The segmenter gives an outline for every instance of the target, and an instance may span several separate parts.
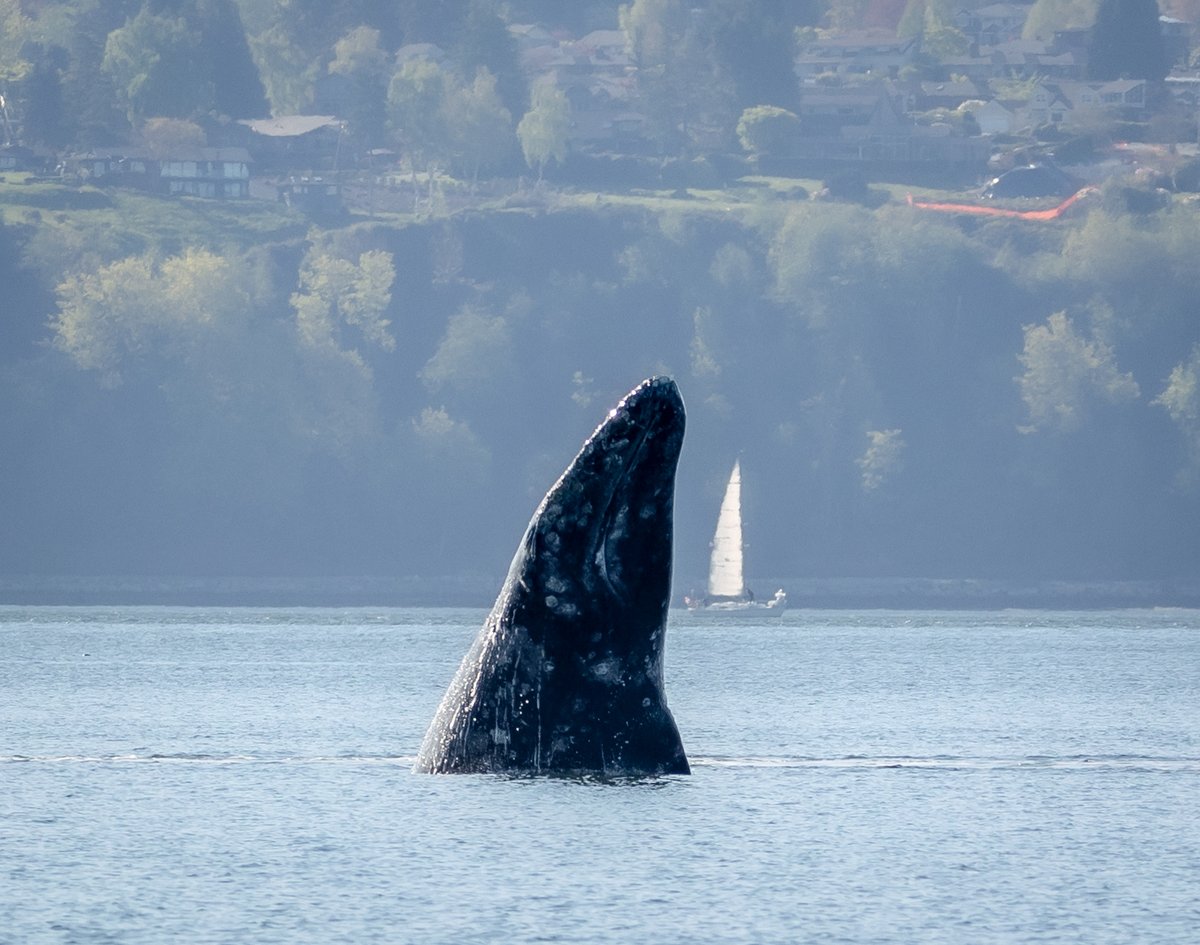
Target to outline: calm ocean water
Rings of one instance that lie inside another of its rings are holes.
[[[408,768],[444,688],[484,617],[483,611],[0,607],[0,944],[150,945],[364,943],[1050,943],[1194,945],[1200,935],[1200,611],[942,613],[796,612],[768,625],[705,622],[673,613],[667,652],[668,695],[694,767],[694,776],[627,782],[413,775]]]

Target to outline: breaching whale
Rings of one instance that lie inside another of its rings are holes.
[[[642,382],[609,413],[537,508],[513,559],[498,599],[453,679],[423,740],[414,771],[436,773],[464,772],[594,774],[615,776],[689,773],[689,765],[663,690],[663,645],[670,592],[674,480],[685,424],[684,405],[674,381],[658,376]]]

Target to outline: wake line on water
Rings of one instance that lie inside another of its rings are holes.
[[[1054,756],[1033,755],[1017,757],[901,756],[820,758],[789,756],[700,756],[689,759],[693,769],[769,769],[879,771],[902,769],[945,771],[984,771],[1014,769],[1050,770],[1179,772],[1200,774],[1200,758],[1132,755],[1098,755]],[[82,764],[105,765],[136,764],[210,765],[373,765],[409,768],[416,762],[416,755],[274,755],[175,753],[121,753],[117,754],[0,755],[0,764]]]
[[[781,757],[702,757],[690,759],[693,767],[803,769],[880,770],[901,769],[953,771],[964,770],[1041,769],[1103,771],[1176,771],[1200,773],[1200,758],[1128,755],[1099,755],[1053,756],[1033,755],[1020,757],[900,756],[869,757],[865,756],[846,756],[841,758]]]
[[[282,756],[235,754],[222,755],[199,753],[121,753],[117,754],[72,755],[16,755],[0,756],[0,764],[40,763],[45,764],[185,764],[208,765],[318,765],[331,764],[412,766],[417,756],[353,755]]]

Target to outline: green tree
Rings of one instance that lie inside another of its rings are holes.
[[[313,87],[319,73],[320,59],[310,55],[292,41],[287,30],[281,24],[275,24],[251,38],[250,43],[254,59],[259,69],[271,110],[276,114],[291,114],[303,112],[312,101]]]
[[[1112,348],[1097,340],[1090,340],[1079,333],[1064,311],[1050,316],[1045,325],[1027,325],[1024,329],[1024,350],[1018,357],[1026,371],[1016,380],[1030,421],[1019,429],[1025,434],[1043,430],[1071,432],[1081,426],[1092,402],[1098,400],[1115,404],[1136,399],[1141,391],[1131,374],[1119,372]]]
[[[570,122],[570,104],[565,95],[550,78],[535,84],[532,91],[532,105],[517,126],[516,133],[527,165],[537,170],[539,184],[542,180],[545,167],[550,161],[563,162],[567,153]]]
[[[720,321],[709,306],[699,306],[693,314],[693,334],[689,349],[690,368],[692,376],[697,379],[710,379],[719,377],[724,369],[721,360],[722,347],[716,339],[722,334],[720,330]]]
[[[734,107],[741,110],[761,104],[789,107],[796,101],[797,89],[793,62],[795,53],[794,32],[797,27],[812,26],[820,21],[825,4],[816,0],[761,0],[750,4],[742,0],[710,0],[705,13],[704,28],[711,38],[715,55],[732,84]]]
[[[199,36],[200,56],[213,90],[213,107],[220,114],[237,119],[265,117],[270,111],[257,65],[254,60],[238,8],[232,0],[192,0],[182,6],[189,28]]]
[[[1168,65],[1159,20],[1158,0],[1099,0],[1095,21],[1092,27],[1087,60],[1089,78],[1106,80],[1131,78],[1161,81],[1167,73]]]
[[[111,79],[131,123],[136,123],[145,117],[158,116],[184,118],[213,107],[214,89],[208,77],[197,36],[183,18],[154,15],[146,7],[123,27],[110,33],[106,41],[102,69]]]
[[[368,370],[361,354],[351,346],[355,342],[349,330],[363,341],[387,351],[395,350],[395,340],[389,330],[390,323],[385,314],[391,302],[391,287],[395,277],[393,258],[390,253],[374,250],[364,252],[354,261],[343,259],[314,246],[306,255],[299,274],[299,289],[290,297],[300,338],[306,347],[320,351],[339,354],[364,372]]]
[[[857,323],[873,303],[873,294],[865,289],[882,285],[881,259],[875,251],[876,228],[872,216],[860,208],[841,205],[800,205],[792,209],[775,236],[770,249],[770,258],[776,281],[776,291],[794,307],[799,317],[811,326],[819,328],[838,326],[844,328]]]
[[[856,462],[862,471],[861,485],[864,492],[873,492],[879,490],[885,482],[899,471],[902,465],[902,456],[905,444],[900,429],[867,431],[868,446],[865,452]]]
[[[394,48],[398,41],[390,14],[380,8],[386,5],[362,0],[244,0],[239,0],[253,31],[250,45],[274,114],[302,113],[311,103],[314,83],[326,70],[335,43],[352,26],[371,27],[381,32],[383,47]]]
[[[396,345],[387,316],[395,273],[392,254],[377,250],[365,251],[352,261],[323,246],[315,245],[308,250],[300,268],[298,289],[291,297],[298,344],[297,358],[304,387],[295,409],[303,434],[326,448],[345,462],[359,454],[377,439],[378,407],[374,389],[374,374],[367,359],[372,350],[392,352]]]
[[[19,86],[24,106],[22,136],[29,142],[37,142],[58,148],[65,147],[71,137],[63,85],[69,61],[66,50],[58,46],[46,48],[39,44],[27,43],[24,48],[32,66]]]
[[[905,8],[897,27],[897,35],[904,38],[910,38],[922,34],[926,21],[926,12],[927,0],[907,0]]]
[[[652,132],[665,152],[676,152],[718,146],[731,136],[736,119],[734,85],[716,54],[712,36],[705,31],[702,18],[682,0],[635,0],[631,5],[620,7],[620,23],[638,70],[637,74],[642,103],[651,121]]]
[[[113,144],[125,139],[129,129],[128,112],[110,74],[103,68],[108,36],[126,23],[136,10],[126,10],[131,4],[125,0],[100,0],[92,5],[85,5],[73,11],[67,32],[61,41],[69,52],[69,64],[63,79],[63,95],[66,112],[66,134],[77,142],[88,146]]]
[[[388,120],[394,140],[408,156],[414,175],[419,167],[427,169],[435,162],[446,159],[451,149],[451,139],[443,118],[443,109],[455,83],[453,75],[429,60],[409,60],[392,76],[388,90]]]
[[[744,110],[735,129],[742,147],[749,153],[756,156],[789,156],[794,152],[800,133],[800,121],[793,112],[774,106],[757,106]]]
[[[526,110],[529,100],[529,91],[520,68],[516,42],[499,13],[495,0],[470,0],[452,53],[462,75],[473,76],[482,67],[495,77],[496,88],[504,107],[512,114],[521,114]]]
[[[511,325],[508,319],[478,306],[466,305],[448,320],[446,331],[435,352],[420,372],[421,379],[431,392],[469,397],[495,388],[497,382],[510,380],[515,374],[517,360]]]
[[[22,48],[29,34],[31,22],[23,13],[19,0],[0,0],[0,94],[4,91],[6,86],[23,78],[29,68],[29,63],[21,57]]]
[[[471,0],[441,0],[435,4],[425,0],[384,0],[384,4],[393,9],[397,25],[406,42],[434,42],[446,49],[461,41],[463,27]]]
[[[481,168],[504,161],[512,154],[515,140],[511,113],[505,107],[498,93],[495,78],[486,68],[480,68],[470,84],[453,84],[448,100],[443,104],[442,119],[449,131],[455,155],[463,171],[470,175],[473,182],[477,181]]]
[[[1192,347],[1188,358],[1173,368],[1164,389],[1152,403],[1165,409],[1182,434],[1188,452],[1188,464],[1178,477],[1180,485],[1193,489],[1200,480],[1200,343]]]
[[[897,28],[898,35],[905,37],[922,35],[922,50],[938,61],[965,53],[970,45],[964,34],[954,26],[954,17],[957,9],[950,0],[909,0]]]
[[[926,26],[922,45],[922,49],[935,59],[941,61],[964,55],[970,49],[970,42],[966,36],[954,26],[938,23]]]
[[[334,58],[328,66],[329,73],[347,77],[353,85],[355,92],[347,118],[350,124],[351,133],[369,146],[381,143],[384,132],[387,85],[387,56],[380,44],[380,31],[360,25],[349,31],[334,46]]]
[[[132,371],[162,372],[165,365],[187,365],[187,373],[210,378],[207,382],[217,388],[225,371],[210,342],[216,337],[241,334],[252,308],[249,272],[241,265],[205,250],[191,250],[157,264],[149,255],[125,258],[92,272],[71,275],[58,286],[58,311],[52,322],[54,344],[83,369],[99,372],[103,386],[118,387]]]
[[[418,454],[437,480],[457,492],[465,492],[483,485],[488,481],[492,459],[491,453],[465,421],[455,420],[444,407],[434,408],[427,407],[410,423]]]
[[[1200,424],[1200,344],[1194,345],[1188,359],[1173,368],[1166,387],[1153,403],[1164,408],[1176,422],[1194,425]]]
[[[328,73],[357,77],[361,76],[373,83],[381,81],[387,64],[387,55],[381,45],[379,31],[370,27],[360,26],[352,29],[342,36],[334,45],[334,57],[328,67]]]

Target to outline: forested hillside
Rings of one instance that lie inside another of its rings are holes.
[[[616,399],[649,373],[673,374],[690,410],[676,502],[678,592],[702,581],[720,493],[735,457],[743,464],[751,576],[1196,580],[1200,563],[1200,209],[1193,198],[1114,180],[1053,221],[971,218],[908,206],[904,188],[833,175],[824,182],[720,171],[679,142],[656,187],[584,185],[563,172],[478,183],[489,152],[455,144],[449,161],[417,148],[417,118],[429,119],[426,144],[446,130],[435,121],[496,98],[509,103],[511,146],[530,91],[508,72],[500,8],[490,3],[275,3],[223,0],[0,3],[6,35],[24,42],[0,48],[48,98],[37,108],[44,142],[120,140],[156,117],[223,120],[300,102],[317,74],[370,75],[383,50],[390,83],[355,120],[386,138],[406,114],[405,180],[425,174],[413,200],[314,219],[274,201],[177,198],[8,173],[0,194],[0,575],[502,575],[533,506]],[[770,64],[777,36],[851,8],[711,2],[703,63],[721,63],[727,96],[693,101],[688,116],[770,101],[777,70],[749,68],[746,49]],[[616,4],[513,3],[505,15],[580,30],[624,26],[634,37],[678,5],[640,1],[619,13]],[[456,96],[422,111],[430,74],[386,58],[408,41],[445,44]],[[682,101],[692,89],[678,59],[655,72]],[[664,109],[662,128],[695,127]]]
[[[87,228],[85,208],[66,215],[86,238],[67,245],[54,214],[5,215],[0,490],[6,533],[0,571],[45,573],[499,573],[532,506],[612,401],[648,373],[675,374],[691,411],[678,499],[680,573],[700,575],[722,483],[735,456],[743,457],[754,568],[772,575],[1156,577],[1194,574],[1200,518],[1200,353],[1196,317],[1200,218],[1189,204],[1138,215],[1101,203],[1055,226],[1006,220],[966,226],[891,203],[878,208],[759,197],[726,207],[692,200],[594,201],[586,208],[478,213],[397,225],[363,223],[325,232],[275,219],[277,240],[181,222],[173,241]]]

